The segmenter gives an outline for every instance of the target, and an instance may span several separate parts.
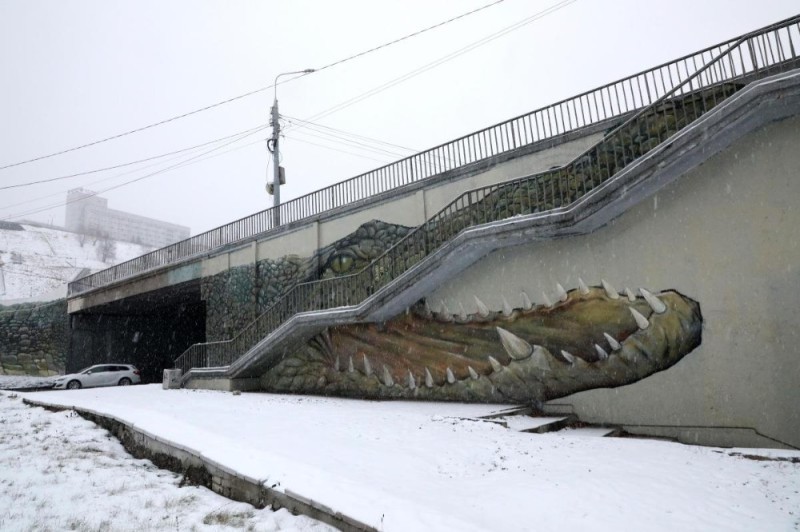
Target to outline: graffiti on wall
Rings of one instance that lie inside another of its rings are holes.
[[[558,301],[535,305],[522,293],[520,307],[491,311],[476,297],[472,313],[460,308],[454,313],[442,305],[434,312],[423,301],[395,318],[380,324],[358,324],[329,328],[269,370],[261,380],[270,391],[325,394],[382,399],[414,399],[537,403],[589,389],[627,385],[672,366],[701,344],[702,316],[697,302],[673,290],[619,294],[609,283],[590,288],[581,281],[577,288],[567,291],[558,285]]]

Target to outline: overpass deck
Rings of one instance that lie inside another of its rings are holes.
[[[284,297],[231,340],[193,345],[175,363],[189,377],[221,375],[230,378],[257,377],[282,357],[293,346],[328,326],[346,323],[382,321],[402,311],[448,277],[460,271],[490,251],[522,242],[591,232],[750,131],[765,124],[797,113],[800,60],[796,53],[800,39],[797,29],[800,16],[735,39],[705,57],[701,66],[683,72],[670,63],[655,80],[664,88],[660,96],[630,115],[594,145],[567,164],[551,170],[465,192],[357,274],[295,285]]]

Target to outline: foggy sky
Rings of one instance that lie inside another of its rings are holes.
[[[319,67],[486,4],[491,0],[431,1],[413,0],[279,1],[82,1],[0,0],[0,142],[0,166],[80,145],[181,114],[271,84],[277,73]],[[421,150],[796,14],[797,0],[677,0],[657,3],[638,0],[578,0],[559,11],[383,92],[319,120],[320,124]],[[220,151],[255,142],[238,150],[104,193],[110,207],[190,226],[193,235],[271,206],[271,197],[265,193],[267,130]],[[388,48],[278,87],[281,114],[309,118],[559,2],[507,0],[479,13]],[[0,171],[0,186],[44,179],[114,165],[195,145],[267,123],[274,92],[270,90],[157,128],[44,161]],[[281,197],[286,201],[413,153],[383,146],[394,154],[368,152],[314,136],[319,132],[290,128],[281,145],[288,180]],[[63,225],[66,190],[79,187],[100,190],[179,162],[171,159],[149,168],[124,168],[36,186],[0,191],[0,220],[12,216]],[[55,203],[62,206],[39,213],[26,213]],[[309,143],[316,143],[361,155],[346,154]]]

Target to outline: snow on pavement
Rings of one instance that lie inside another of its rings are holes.
[[[227,467],[320,502],[382,530],[599,530],[622,529],[657,530],[788,530],[800,528],[800,451],[736,450],[696,447],[662,441],[569,436],[569,432],[538,435],[513,431],[499,425],[469,418],[491,412],[491,406],[416,402],[377,402],[313,397],[184,390],[163,390],[157,385],[24,394],[31,399],[110,414],[152,434],[194,450]],[[751,460],[741,455],[759,455],[769,460]]]
[[[317,531],[334,530],[328,526],[303,516],[293,516],[287,511],[258,510],[248,504],[235,502],[220,496],[205,488],[192,486],[179,487],[180,475],[156,468],[150,461],[135,459],[105,430],[69,411],[55,413],[24,405],[17,394],[0,391],[0,530],[5,532],[78,530],[83,531],[194,531],[241,530],[264,531],[280,530]]]

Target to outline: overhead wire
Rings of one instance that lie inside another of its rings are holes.
[[[384,164],[390,161],[383,160],[349,151],[317,143],[300,138],[288,135],[286,135],[287,138],[291,138],[296,141],[312,145],[347,154],[379,162]]]
[[[206,151],[205,152],[160,170],[124,182],[98,191],[95,191],[88,195],[78,199],[69,200],[64,203],[53,204],[40,208],[20,213],[13,214],[0,219],[4,221],[45,211],[73,203],[77,201],[81,201],[97,195],[129,185],[155,176],[187,165],[190,161],[194,161],[208,154],[221,149],[256,133],[261,130],[258,130],[239,137],[226,143]]]
[[[408,151],[413,153],[420,150],[412,148],[363,135],[347,131],[318,123],[300,119],[281,114],[281,117],[284,117],[288,122],[301,127],[320,131],[323,130],[330,131],[346,137],[350,137],[374,143]]]
[[[114,140],[157,127],[249,97],[268,90],[282,84],[291,82],[316,72],[320,72],[377,51],[461,19],[503,2],[505,0],[495,0],[495,1],[462,14],[404,36],[366,50],[316,68],[313,72],[304,73],[294,77],[266,86],[190,111],[153,123],[70,148],[44,155],[13,163],[0,166],[0,171],[69,153]]]
[[[90,186],[109,181],[145,170],[149,168],[157,167],[163,164],[182,158],[185,155],[179,155],[165,159],[166,160],[144,166],[97,180],[82,184],[81,186]],[[48,198],[62,195],[67,191],[63,189],[57,192],[40,196],[19,202],[0,206],[0,210],[10,209],[18,206],[36,202]],[[254,133],[266,129],[267,124],[255,128],[238,133],[233,136],[237,136],[250,132]],[[213,157],[207,157],[187,164],[193,164],[201,162]],[[214,155],[218,156],[231,151],[237,151],[233,149]],[[219,140],[226,140],[232,137],[232,135]],[[51,205],[58,206],[63,205],[61,203]],[[197,146],[193,148],[197,150]]]
[[[472,43],[409,72],[380,85],[361,94],[351,98],[302,120],[312,122],[333,114],[386,90],[398,84],[408,80],[456,58],[466,53],[495,40],[511,32],[521,28],[535,21],[550,15],[577,1],[578,0],[562,0],[547,8]]]
[[[62,180],[93,174],[139,164],[153,160],[159,159],[193,150],[223,141],[248,132],[266,128],[269,124],[261,124],[252,128],[219,138],[189,147],[183,148],[173,151],[137,160],[106,167],[75,173],[67,175],[10,185],[0,186],[0,190],[14,189]]]
[[[403,158],[408,154],[398,153],[398,152],[374,146],[344,137],[342,137],[328,133],[322,133],[316,130],[299,130],[294,132],[296,134],[306,135],[320,139],[329,141],[366,151],[373,152],[382,155],[388,155],[394,157]]]
[[[315,120],[319,119],[339,111],[405,81],[423,73],[460,56],[474,49],[484,45],[522,27],[547,16],[577,1],[578,0],[563,0],[551,6],[502,29],[472,43],[425,65],[361,94],[305,119],[294,119],[307,124],[302,126],[295,123],[294,127],[308,127],[308,124],[313,124]],[[120,184],[97,192],[92,195],[94,195],[109,191],[177,168],[183,166],[194,160],[231,143],[213,149],[199,156],[188,159],[175,165],[132,180],[127,181]],[[351,152],[292,137],[299,141],[348,154],[385,163],[385,160],[380,160]],[[63,205],[60,203],[54,205],[28,212],[17,214],[1,219],[6,220],[17,217],[40,212]],[[0,170],[25,163],[22,163],[1,167]],[[159,123],[151,125],[153,127],[172,120],[168,119]],[[358,57],[365,54],[357,54],[351,58]],[[495,2],[486,6],[488,7],[500,2]],[[67,151],[73,151],[81,148],[78,147]],[[101,140],[90,144],[92,145],[101,142]],[[289,125],[286,129],[289,130],[293,126]],[[174,118],[176,119],[187,115],[183,115]],[[234,99],[229,99],[224,102],[232,101]],[[44,156],[40,158],[46,158],[50,156]],[[113,137],[117,138],[123,134]],[[207,106],[204,110],[212,106]],[[271,88],[272,86],[262,89]]]

